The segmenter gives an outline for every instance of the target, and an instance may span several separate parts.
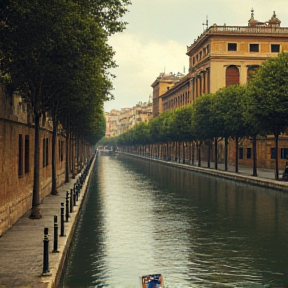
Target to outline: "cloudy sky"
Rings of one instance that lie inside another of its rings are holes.
[[[115,59],[119,67],[112,71],[116,76],[113,82],[115,99],[105,103],[104,108],[107,113],[114,109],[120,109],[126,107],[133,107],[140,101],[144,102],[149,100],[149,96],[152,92],[152,84],[160,72],[179,72],[188,71],[188,58],[186,50],[203,31],[203,24],[208,16],[209,27],[214,24],[232,26],[245,26],[250,18],[252,6],[254,10],[254,19],[261,21],[266,21],[270,19],[274,10],[281,21],[281,27],[288,27],[288,0],[166,0],[132,0],[132,4],[124,18],[129,24],[124,32],[112,36],[109,41],[116,52]]]

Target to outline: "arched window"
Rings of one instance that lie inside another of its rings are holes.
[[[232,65],[228,67],[227,66],[226,73],[226,87],[230,85],[237,84],[239,84],[239,71],[237,67],[233,65]]]

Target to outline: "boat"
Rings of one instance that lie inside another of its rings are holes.
[[[164,282],[163,278],[161,274],[151,274],[147,275],[141,276],[141,287],[144,288],[164,288]]]
[[[100,149],[100,155],[103,156],[110,156],[114,154],[114,152],[112,148],[113,147],[108,146],[102,147],[104,148],[100,147],[103,149]]]

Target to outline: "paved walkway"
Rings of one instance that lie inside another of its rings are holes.
[[[18,287],[33,288],[44,288],[53,287],[56,278],[61,273],[57,273],[61,268],[63,264],[63,256],[66,252],[72,237],[73,232],[86,188],[89,176],[87,177],[83,186],[76,206],[73,207],[74,212],[70,214],[69,222],[64,222],[64,229],[66,236],[58,238],[58,247],[59,253],[52,253],[53,248],[54,222],[54,215],[58,215],[58,232],[60,236],[60,219],[61,203],[63,202],[65,208],[66,191],[70,192],[80,175],[76,175],[76,179],[71,179],[69,183],[64,184],[58,188],[59,195],[55,196],[51,195],[46,197],[41,205],[42,219],[34,220],[29,220],[30,211],[21,217],[0,239],[0,288],[14,288]],[[45,226],[49,228],[49,260],[50,276],[42,276],[43,268],[43,239]]]
[[[259,178],[263,178],[268,179],[275,180],[275,170],[273,169],[271,169],[257,168],[257,177]],[[252,176],[253,172],[253,168],[252,167],[240,166],[238,168],[238,173],[236,174],[243,175]],[[228,172],[236,173],[235,170],[235,165],[228,165]],[[225,171],[225,165],[221,163],[219,164],[218,165],[218,170],[221,171]],[[282,179],[283,170],[281,166],[281,169],[279,169],[279,179]],[[207,168],[207,162],[203,161],[201,163],[201,167],[203,168]],[[210,168],[208,169],[214,169],[215,167],[215,163],[213,162],[210,163]]]
[[[208,174],[228,179],[235,180],[248,183],[255,185],[280,190],[288,194],[288,181],[282,181],[282,176],[284,171],[284,167],[280,167],[279,172],[279,180],[275,180],[275,170],[271,169],[257,168],[257,176],[252,176],[253,171],[252,167],[240,166],[238,168],[238,173],[235,172],[235,165],[228,165],[228,171],[225,171],[225,165],[221,163],[218,163],[218,170],[215,169],[215,163],[213,162],[210,163],[210,168],[208,168],[207,162],[201,160],[201,167],[198,167],[198,163],[196,161],[193,165],[180,163],[177,161],[170,161],[153,158],[143,156],[135,154],[128,153],[124,153],[132,156],[147,159],[147,160],[160,162],[164,164],[179,167],[185,169]]]

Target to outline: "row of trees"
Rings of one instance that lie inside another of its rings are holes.
[[[204,143],[209,146],[214,142],[215,154],[215,168],[217,168],[217,144],[220,138],[225,140],[225,166],[227,171],[228,145],[229,138],[234,138],[236,145],[235,168],[238,173],[238,147],[239,139],[246,137],[252,138],[253,142],[253,157],[254,161],[253,170],[253,175],[257,176],[257,165],[256,140],[258,136],[263,136],[272,134],[275,136],[276,160],[275,178],[279,179],[278,158],[278,138],[281,132],[284,132],[288,125],[288,53],[280,53],[278,57],[267,59],[251,77],[247,85],[234,85],[223,88],[212,94],[205,94],[198,98],[194,104],[178,109],[166,111],[157,117],[152,119],[149,123],[140,123],[127,132],[113,139],[106,139],[105,141],[118,146],[129,145],[143,145],[157,143],[167,143],[173,141],[194,141],[199,148]],[[201,155],[197,158],[201,160]]]
[[[1,81],[6,89],[6,93],[12,97],[13,93],[17,92],[29,103],[34,121],[35,129],[34,177],[32,210],[31,218],[40,218],[41,214],[39,209],[40,199],[39,131],[39,119],[43,113],[49,112],[53,120],[52,163],[53,181],[52,194],[57,194],[56,186],[55,151],[58,122],[62,124],[66,132],[67,142],[70,134],[93,145],[105,135],[105,120],[103,110],[103,102],[112,98],[111,92],[113,75],[109,73],[109,69],[117,66],[113,59],[114,52],[107,42],[109,36],[124,29],[126,23],[121,20],[126,11],[130,0],[53,0],[46,1],[32,0],[15,1],[11,0],[1,0],[0,5],[0,61]]]

